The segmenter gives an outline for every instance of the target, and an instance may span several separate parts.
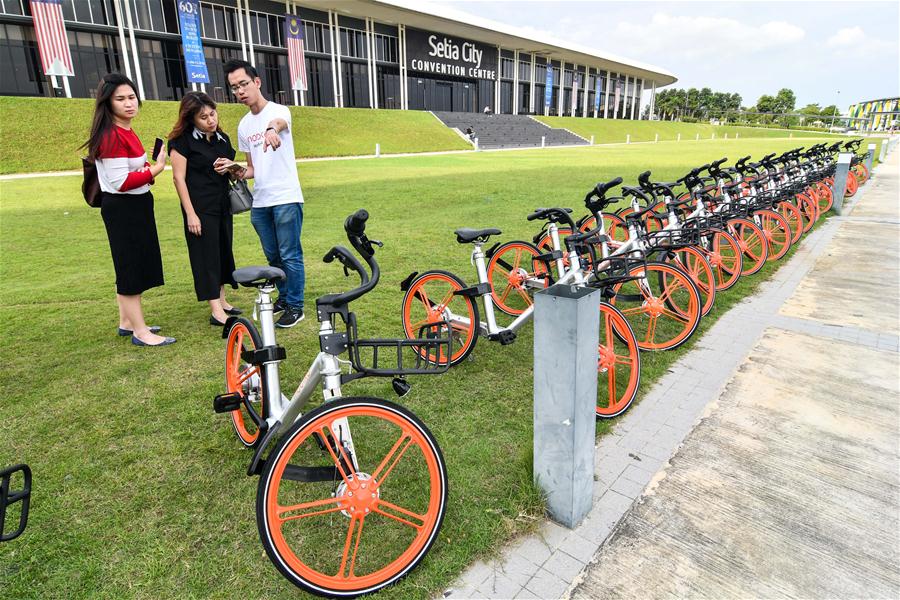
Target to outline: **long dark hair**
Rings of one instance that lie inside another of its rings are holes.
[[[168,135],[168,139],[172,140],[181,136],[185,130],[189,130],[194,125],[193,121],[197,113],[205,107],[215,110],[217,105],[207,93],[193,91],[185,94],[181,101],[177,120],[172,130]],[[217,123],[217,132],[221,132],[221,128]]]
[[[142,105],[136,86],[129,78],[119,73],[108,73],[99,82],[96,95],[95,109],[89,137],[87,141],[79,148],[88,148],[88,157],[94,161],[102,141],[113,128],[115,123],[111,103],[111,99],[117,88],[122,85],[130,86],[138,99],[138,106]]]

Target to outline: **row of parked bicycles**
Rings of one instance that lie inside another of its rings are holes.
[[[279,368],[287,353],[276,341],[272,294],[285,273],[271,266],[246,267],[233,273],[238,284],[257,289],[254,320],[233,316],[226,325],[225,393],[214,398],[214,411],[229,414],[239,441],[254,451],[247,474],[260,476],[256,501],[257,524],[263,546],[272,563],[292,584],[323,597],[350,597],[373,592],[400,580],[420,563],[436,539],[447,507],[448,479],[444,459],[434,435],[410,409],[380,398],[343,396],[342,385],[363,377],[392,377],[394,390],[402,397],[410,388],[406,376],[443,373],[466,360],[481,337],[508,346],[534,314],[533,293],[557,283],[602,289],[598,358],[597,418],[620,416],[635,401],[640,381],[641,352],[672,350],[688,341],[721,292],[785,255],[831,206],[836,151],[857,151],[861,140],[767,155],[756,163],[745,157],[725,168],[726,158],[692,170],[676,182],[653,181],[651,171],[641,173],[635,186],[623,186],[621,178],[598,184],[584,197],[585,213],[577,217],[569,207],[538,208],[526,218],[541,224],[532,240],[487,244],[502,232],[497,228],[455,230],[457,243],[470,244],[477,284],[442,269],[410,274],[401,284],[404,338],[359,338],[357,317],[348,306],[377,286],[381,272],[374,253],[382,244],[366,236],[368,213],[361,209],[347,218],[343,226],[354,252],[336,245],[323,257],[359,277],[358,287],[316,299],[321,349],[290,398],[282,393]],[[847,186],[849,195],[869,176],[858,158]],[[302,410],[320,386],[326,402],[307,413]],[[513,319],[502,326],[500,312]]]

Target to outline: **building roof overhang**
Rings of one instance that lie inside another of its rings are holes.
[[[673,74],[662,68],[554,38],[550,35],[538,34],[441,6],[437,6],[418,0],[298,0],[296,4],[319,10],[331,10],[343,15],[361,19],[370,18],[386,24],[401,24],[419,29],[428,30],[499,46],[504,49],[520,51],[580,65],[586,65],[643,79],[648,87],[654,81],[658,87],[674,83],[677,79]]]

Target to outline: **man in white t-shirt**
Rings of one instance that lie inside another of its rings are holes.
[[[301,238],[304,202],[297,171],[291,128],[291,115],[288,108],[265,99],[261,91],[261,81],[255,68],[247,61],[231,60],[224,67],[229,86],[238,100],[249,108],[250,112],[243,117],[238,126],[238,149],[246,153],[248,166],[242,177],[255,179],[251,212],[251,221],[259,237],[269,264],[282,269],[286,275],[286,281],[278,285],[279,296],[275,304],[275,311],[283,311],[276,323],[276,327],[291,327],[303,319],[305,274]]]

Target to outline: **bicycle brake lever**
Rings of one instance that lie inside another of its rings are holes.
[[[380,248],[381,247],[383,247],[383,243],[381,241],[375,240],[369,240],[371,244],[375,244],[376,245]]]

